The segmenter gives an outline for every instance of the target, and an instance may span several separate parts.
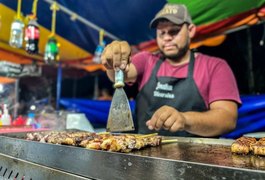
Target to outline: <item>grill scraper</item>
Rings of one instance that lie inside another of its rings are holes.
[[[127,96],[123,88],[125,86],[124,81],[124,74],[122,70],[119,70],[115,71],[115,81],[114,85],[115,91],[112,100],[108,118],[106,131],[111,132],[116,132],[131,131],[135,129],[133,120],[131,110]]]

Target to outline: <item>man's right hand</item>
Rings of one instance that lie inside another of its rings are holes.
[[[101,56],[101,59],[102,63],[107,69],[111,70],[116,69],[120,69],[124,71],[126,71],[130,62],[131,49],[129,45],[126,41],[113,41],[113,42],[106,46]]]

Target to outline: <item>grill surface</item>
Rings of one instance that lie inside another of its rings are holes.
[[[177,138],[179,143],[164,144],[158,147],[154,147],[132,152],[127,154],[123,153],[89,150],[83,148],[66,146],[62,145],[47,144],[19,139],[17,138],[25,138],[25,134],[8,134],[0,137],[0,144],[2,144],[0,152],[4,154],[55,169],[84,177],[98,179],[172,179],[176,178],[195,179],[201,178],[208,179],[265,179],[265,157],[231,155],[230,146],[233,141],[229,140],[198,138]]]

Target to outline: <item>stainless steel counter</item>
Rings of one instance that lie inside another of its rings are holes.
[[[159,179],[163,180],[168,179],[248,179],[265,179],[265,158],[253,156],[238,156],[231,154],[230,147],[232,140],[211,139],[203,138],[177,138],[179,143],[164,144],[158,147],[149,147],[141,150],[128,153],[109,152],[97,150],[89,150],[84,148],[50,144],[35,142],[22,139],[26,134],[17,134],[13,135],[9,134],[0,136],[0,145],[1,143],[0,153],[17,159],[47,167],[51,169],[57,170],[82,177],[94,179]]]

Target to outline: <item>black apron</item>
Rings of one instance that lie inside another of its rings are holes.
[[[138,94],[136,98],[136,120],[135,124],[137,133],[144,134],[158,132],[154,130],[150,131],[146,125],[146,121],[150,119],[156,110],[165,105],[173,107],[181,112],[194,111],[198,111],[200,112],[208,110],[201,95],[200,94],[193,78],[194,64],[195,59],[194,57],[194,53],[191,53],[190,60],[188,68],[188,75],[186,78],[164,77],[157,77],[157,73],[161,65],[165,59],[162,58],[157,62],[149,79]],[[178,131],[174,133],[161,129],[158,133],[165,136],[184,136],[188,137],[197,136],[184,131]]]

